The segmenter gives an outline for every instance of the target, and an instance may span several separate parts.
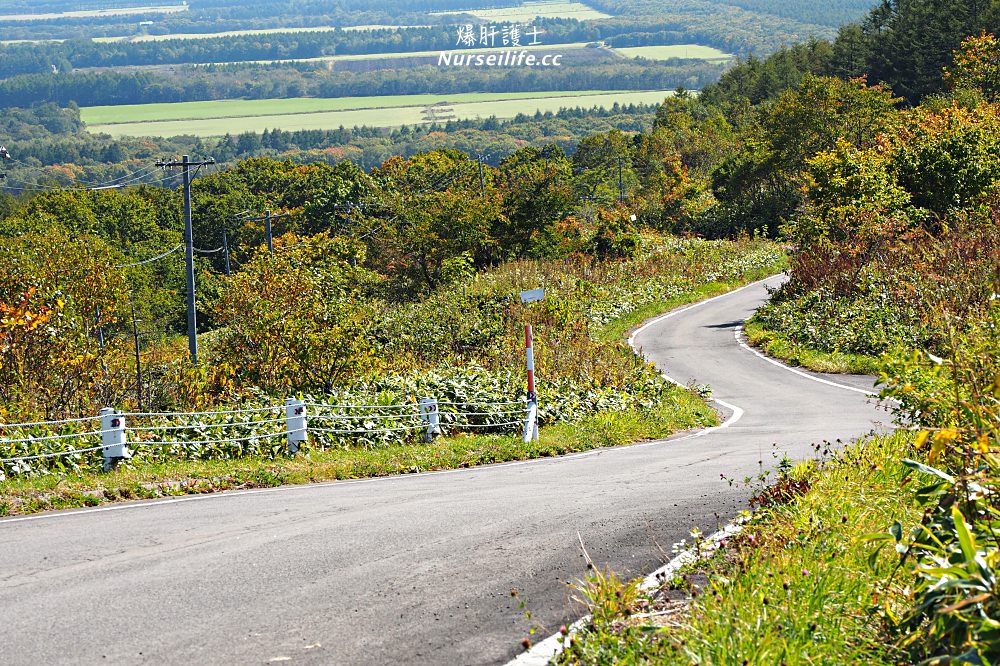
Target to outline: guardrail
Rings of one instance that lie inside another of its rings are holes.
[[[204,412],[119,412],[112,408],[104,408],[98,416],[28,423],[0,424],[0,435],[13,430],[55,430],[68,427],[87,427],[81,432],[9,438],[0,437],[0,455],[14,447],[47,442],[74,440],[85,445],[60,451],[44,451],[0,458],[0,465],[14,468],[14,473],[31,461],[101,452],[105,473],[133,455],[129,445],[141,446],[198,448],[284,438],[289,456],[298,453],[310,440],[310,435],[347,439],[389,435],[404,440],[407,434],[421,432],[428,443],[440,435],[465,431],[477,432],[488,431],[500,432],[523,424],[526,433],[536,431],[537,405],[534,401],[522,400],[490,402],[445,402],[427,396],[418,402],[382,405],[329,404],[288,398],[283,405]],[[99,423],[101,428],[82,424]]]

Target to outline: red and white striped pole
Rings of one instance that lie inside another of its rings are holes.
[[[528,323],[525,327],[526,363],[527,373],[527,390],[528,410],[524,434],[524,442],[538,441],[538,426],[537,413],[538,405],[534,374],[533,333],[532,326]]]
[[[527,383],[528,397],[529,401],[534,401],[536,396],[535,392],[534,371],[533,338],[533,330],[531,324],[526,324],[525,329],[526,363],[527,369]]]

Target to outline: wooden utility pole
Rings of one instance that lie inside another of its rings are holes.
[[[272,221],[281,218],[291,217],[291,213],[274,214],[268,209],[262,216],[246,218],[243,218],[246,222],[265,221],[265,230],[266,244],[270,255],[273,257],[274,252],[273,245],[273,236]]]

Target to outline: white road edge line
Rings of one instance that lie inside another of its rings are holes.
[[[668,563],[647,576],[640,585],[641,590],[648,592],[655,589],[665,581],[674,577],[684,567],[706,558],[718,548],[723,541],[741,532],[743,528],[742,521],[738,520],[731,523],[709,537],[697,547],[691,546],[684,550]],[[572,637],[585,627],[591,621],[591,615],[588,614],[567,627],[568,631],[565,636],[558,632],[539,642],[507,663],[506,666],[547,666],[552,658],[563,651]]]
[[[586,615],[569,626],[566,636],[558,632],[538,643],[509,662],[506,666],[546,666],[552,658],[563,651],[570,638],[581,630],[591,619],[591,615]],[[747,344],[743,338],[743,325],[735,330],[735,339],[739,346],[768,362],[807,379],[838,388],[877,397],[877,393],[833,382],[795,369],[768,357]],[[646,577],[641,586],[644,591],[654,589],[661,581],[673,576],[683,567],[699,559],[693,547],[683,552],[666,565]],[[628,343],[635,353],[641,355],[635,344],[636,336],[653,325],[692,309],[757,285],[778,276],[775,275],[726,293],[656,317],[635,330],[628,339]],[[730,418],[719,426],[694,433],[675,441],[702,436],[708,433],[727,428],[740,420],[745,410],[715,397],[712,401],[732,411]],[[702,555],[717,548],[720,542],[742,530],[740,522],[734,522],[712,535],[701,549]],[[667,381],[683,388],[682,384],[667,374],[661,373]]]
[[[591,615],[586,615],[570,625],[565,637],[558,632],[541,641],[509,662],[506,666],[546,666],[554,656],[562,652],[571,636],[579,632],[591,619]],[[684,312],[755,286],[776,276],[772,276],[712,298],[667,313],[653,319],[636,329],[628,338],[628,344],[637,355],[643,356],[635,344],[636,336],[651,326]],[[682,567],[698,559],[693,547],[683,552],[668,563],[645,578],[641,586],[643,590],[650,590],[656,587],[659,581],[671,577]],[[742,408],[717,398],[710,400],[732,412],[728,419],[718,426],[706,429],[672,440],[676,442],[696,438],[731,427],[744,416],[745,412]],[[703,555],[712,550],[725,538],[740,531],[742,527],[737,523],[732,523],[710,537],[702,547],[701,551]],[[661,373],[662,377],[670,383],[682,388],[687,388],[677,380],[665,373]]]
[[[550,463],[587,457],[619,449],[595,449],[556,457],[522,460],[491,464],[477,467],[452,469],[366,478],[335,480],[323,482],[241,490],[220,491],[206,494],[144,500],[125,504],[115,504],[89,508],[71,509],[10,518],[0,518],[0,527],[9,524],[39,520],[78,516],[96,513],[151,508],[173,504],[231,498],[270,493],[285,492],[310,492],[317,489],[332,487],[344,487],[365,484],[393,482],[442,475],[482,472],[503,468],[534,464]],[[672,438],[619,448],[621,450],[682,440],[689,436]]]
[[[676,309],[655,318],[647,322],[638,328],[628,337],[628,345],[638,352],[635,346],[635,340],[636,336],[655,324],[693,309],[698,308],[718,300],[741,292],[756,286],[769,280],[779,277],[784,274],[779,273],[762,279],[708,299],[700,301],[684,307]],[[668,381],[672,381],[668,376]]]
[[[861,393],[870,397],[879,397],[879,393],[872,391],[834,382],[799,370],[770,357],[752,347],[747,343],[743,334],[743,326],[739,326],[735,331],[735,338],[740,347],[767,362],[799,376],[816,382],[841,389],[854,392]]]

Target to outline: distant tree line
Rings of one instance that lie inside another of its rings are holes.
[[[720,0],[725,4],[762,14],[770,14],[776,16],[814,24],[837,28],[845,24],[860,20],[879,0],[826,0],[819,2],[796,0]]]
[[[695,90],[717,79],[726,66],[707,62],[664,63],[622,61],[609,64],[569,66],[547,70],[543,76],[530,68],[452,70],[429,66],[373,72],[333,72],[325,70],[304,72],[288,67],[255,67],[213,71],[186,70],[178,75],[149,71],[127,72],[105,71],[23,75],[0,80],[0,107],[22,107],[49,102],[64,106],[74,103],[82,106],[213,100],[239,98],[262,99],[310,96],[321,97],[476,92],[526,92],[530,91],[671,89],[681,86]]]
[[[300,161],[319,161],[333,164],[346,158],[368,169],[395,155],[411,156],[419,152],[451,147],[472,154],[484,154],[493,165],[504,156],[526,145],[557,144],[571,154],[577,141],[591,133],[617,130],[635,132],[649,128],[656,106],[615,103],[611,108],[569,108],[554,112],[523,114],[504,120],[494,118],[455,120],[390,129],[370,127],[288,131],[277,128],[258,133],[247,132],[216,138],[175,137],[169,138],[114,138],[85,131],[77,109],[47,104],[28,109],[8,109],[0,120],[0,138],[19,162],[6,168],[10,173],[7,189],[30,188],[54,182],[66,185],[79,181],[104,182],[125,175],[138,162],[152,162],[167,154],[211,155],[220,163],[261,155],[284,155]]]
[[[107,16],[36,22],[0,22],[0,32],[5,39],[82,38],[148,34],[210,33],[238,30],[317,26],[451,24],[477,20],[469,15],[433,15],[428,13],[490,7],[511,7],[520,4],[512,0],[492,2],[470,2],[466,0],[407,0],[392,3],[391,7],[354,0],[327,1],[323,0],[282,0],[278,2],[254,3],[207,0],[193,0],[187,12],[143,16],[117,17]],[[872,0],[834,0],[822,4],[797,0],[682,0],[666,3],[661,0],[590,0],[587,4],[613,16],[609,19],[585,22],[587,29],[597,30],[601,36],[589,36],[582,39],[596,39],[634,32],[646,33],[681,32],[688,41],[712,46],[742,55],[771,53],[786,45],[800,42],[810,37],[833,38],[837,24],[858,16],[871,5]],[[45,7],[76,8],[75,3],[47,0]],[[143,18],[154,22],[140,30],[136,26]]]

